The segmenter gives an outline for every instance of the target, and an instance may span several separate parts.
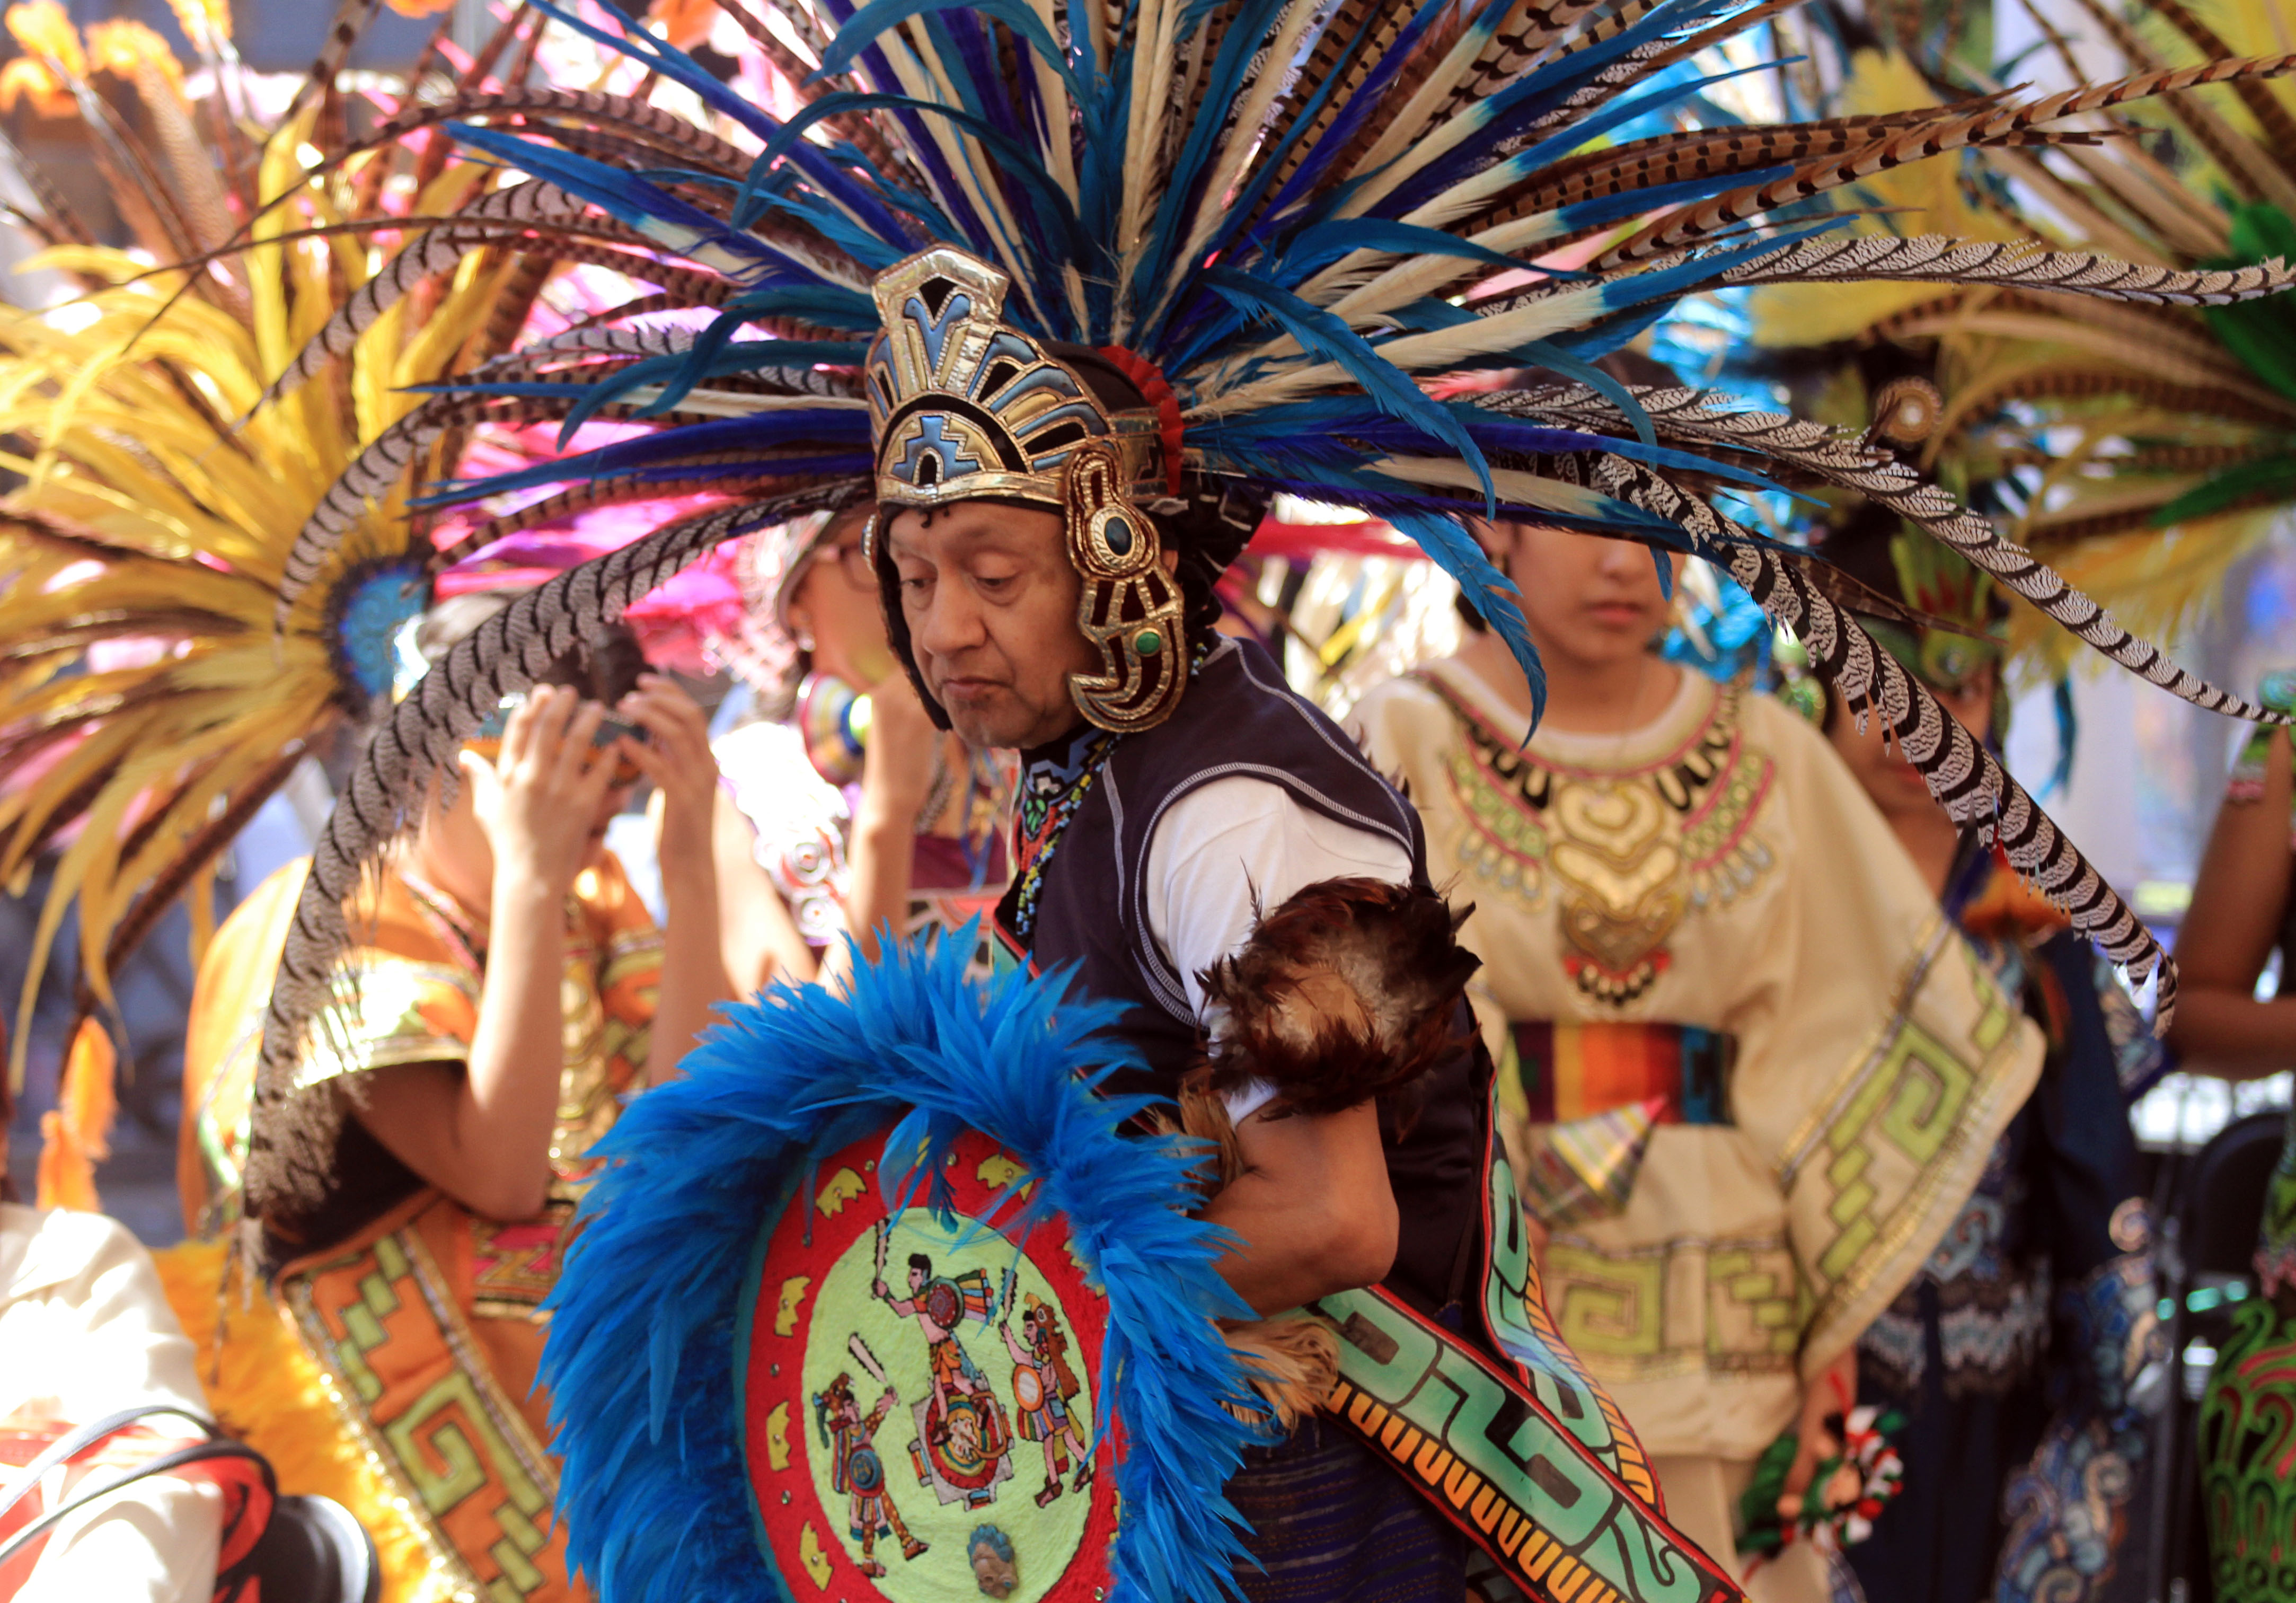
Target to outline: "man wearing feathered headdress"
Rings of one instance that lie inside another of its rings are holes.
[[[1288,1400],[1310,1416],[1248,1457],[1229,1489],[1256,1564],[1234,1577],[1246,1597],[1456,1598],[1466,1582],[1473,1524],[1382,1434],[1336,1403],[1356,1374],[1392,1363],[1403,1341],[1423,1344],[1420,1365],[1476,1377],[1469,1413],[1538,1412],[1525,1368],[1534,1345],[1482,1222],[1495,1177],[1488,1060],[1473,1044],[1460,990],[1475,960],[1456,946],[1411,809],[1256,646],[1214,633],[1211,583],[1240,548],[1256,514],[1184,472],[1177,408],[1155,374],[1123,354],[1054,346],[1003,320],[1004,275],[961,252],[941,248],[890,268],[873,287],[884,325],[867,362],[879,510],[869,542],[894,645],[932,716],[974,744],[1018,750],[1024,759],[1013,885],[998,908],[996,934],[1009,957],[1041,970],[1075,965],[1086,994],[1130,1004],[1122,1034],[1143,1061],[1108,1089],[1154,1098],[1234,1155],[1205,1213],[1235,1237],[1220,1270],[1237,1297],[1265,1321],[1306,1308],[1342,1332]],[[1703,1564],[1653,1513],[1640,1451],[1622,1426],[1587,1442],[1552,1431],[1545,1449],[1571,1448],[1577,1472],[1693,1567]],[[1537,1552],[1518,1526],[1544,1525],[1535,1448],[1495,1490],[1518,1514],[1513,1552],[1488,1539],[1484,1562],[1507,1566]],[[1414,1414],[1411,1446],[1459,1431],[1449,1405]],[[1616,1414],[1587,1385],[1556,1411],[1616,1423]]]

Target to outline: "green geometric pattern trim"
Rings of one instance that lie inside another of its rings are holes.
[[[1966,941],[1951,942],[1980,980],[1976,991],[1988,1001],[1970,1033],[1968,1058],[1906,1017],[1822,1134],[1822,1170],[1830,1193],[1826,1213],[1835,1233],[1815,1264],[1829,1285],[1844,1280],[1880,1241],[1888,1222],[1876,1207],[1881,1195],[1867,1173],[1882,1145],[1897,1150],[1921,1170],[1928,1170],[1958,1133],[1977,1080],[1977,1065],[1989,1060],[2014,1027],[2016,1016]]]
[[[1736,1375],[1792,1372],[1808,1306],[1791,1248],[1783,1236],[1712,1240],[1680,1238],[1633,1250],[1598,1250],[1580,1239],[1557,1235],[1546,1254],[1550,1284],[1558,1288],[1553,1313],[1562,1339],[1575,1352],[1601,1360],[1605,1375],[1643,1381],[1706,1372]]]
[[[383,1322],[401,1306],[390,1282],[409,1278],[411,1266],[395,1237],[383,1237],[374,1246],[380,1272],[366,1275],[358,1282],[362,1301],[340,1311],[348,1339],[335,1347],[340,1367],[364,1404],[371,1407],[382,1396],[382,1384],[365,1361],[365,1355],[382,1344],[388,1337]]]
[[[1733,1603],[1743,1596],[1711,1562],[1674,1532],[1552,1415],[1449,1333],[1423,1322],[1375,1291],[1355,1291],[1310,1305],[1341,1329],[1341,1375],[1327,1411],[1481,1548],[1532,1603]]]
[[[477,1591],[456,1593],[488,1603],[523,1603],[553,1580],[533,1560],[547,1548],[553,1489],[537,1482],[521,1447],[504,1434],[521,1426],[482,1375],[472,1373],[469,1336],[448,1313],[447,1294],[413,1229],[381,1235],[367,1248],[291,1278],[299,1321],[350,1392],[348,1412],[410,1505],[438,1561],[459,1571]],[[411,1304],[443,1320],[423,1328],[434,1331],[454,1366],[387,1420],[376,1411],[390,1405],[368,1356],[393,1339],[387,1322]],[[485,1549],[500,1574],[481,1582],[439,1523],[476,1498],[491,1500],[482,1511],[500,1533]],[[364,1261],[371,1264],[355,1283],[356,1298],[323,1311],[313,1294],[319,1279]],[[330,1335],[328,1312],[340,1321],[340,1335]]]
[[[2219,1352],[2202,1411],[2199,1433],[2200,1480],[2207,1522],[2214,1596],[2222,1603],[2281,1603],[2296,1595],[2296,1489],[2283,1471],[2296,1446],[2296,1324],[2270,1298],[2259,1298],[2237,1305],[2232,1316],[2233,1333]]]

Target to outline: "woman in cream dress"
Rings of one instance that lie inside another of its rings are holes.
[[[1548,674],[1544,719],[1526,745],[1533,698],[1502,643],[1477,629],[1459,654],[1372,691],[1355,715],[1368,751],[1423,811],[1433,875],[1472,911],[1462,941],[1484,958],[1479,1010],[1499,1067],[1500,1123],[1544,1252],[1546,1297],[1564,1337],[1615,1397],[1653,1458],[1672,1517],[1719,1559],[1735,1560],[1741,1498],[1764,1451],[1789,1432],[1798,1438],[1790,1490],[1806,1484],[1855,1388],[1855,1342],[1936,1245],[2038,1072],[2040,1040],[1955,937],[1898,843],[1816,732],[1781,705],[1669,665],[1654,652],[1670,612],[1650,552],[1637,546],[1527,525],[1485,531],[1501,567],[1538,576],[1523,609]],[[1799,1542],[1751,1574],[1757,1603],[1824,1598],[1828,1567]]]

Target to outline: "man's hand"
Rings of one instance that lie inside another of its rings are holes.
[[[592,744],[605,710],[563,686],[541,686],[511,714],[498,760],[494,765],[466,751],[459,758],[467,782],[472,785],[474,811],[494,852],[496,885],[519,883],[562,900],[590,854],[592,829],[616,765]]]
[[[1245,1170],[1210,1201],[1204,1216],[1234,1232],[1241,1241],[1218,1266],[1232,1288],[1260,1316],[1273,1315],[1335,1293],[1376,1284],[1390,1273],[1398,1248],[1399,1217],[1387,1171],[1375,1103],[1365,1103],[1335,1114],[1275,1118],[1256,1113],[1237,1129]]]
[[[657,856],[667,875],[678,871],[708,873],[714,861],[714,821],[719,769],[709,743],[707,722],[699,706],[672,678],[646,673],[616,711],[647,732],[646,743],[625,739],[618,744],[618,752],[641,771],[662,796]]]

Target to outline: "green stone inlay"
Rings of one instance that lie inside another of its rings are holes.
[[[1143,657],[1154,656],[1161,652],[1163,642],[1160,632],[1152,629],[1144,629],[1136,635],[1133,641],[1134,650]]]

